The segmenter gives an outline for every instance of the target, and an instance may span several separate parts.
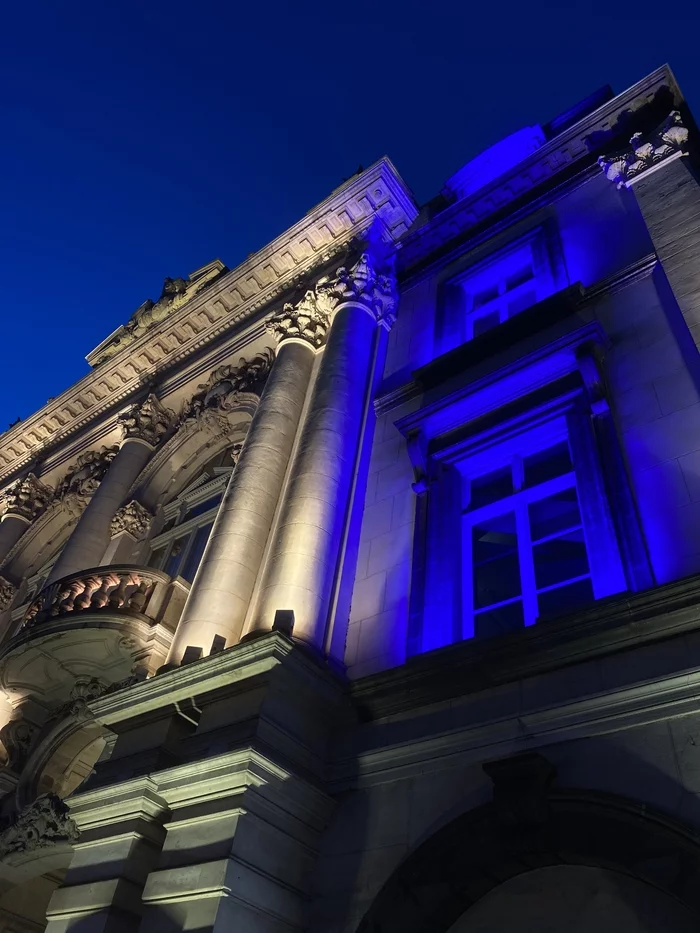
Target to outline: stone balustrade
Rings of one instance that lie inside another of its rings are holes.
[[[113,612],[144,616],[154,621],[158,621],[167,598],[167,593],[174,581],[162,571],[130,565],[123,565],[89,569],[63,578],[48,585],[30,605],[23,620],[22,631],[47,621],[73,615],[88,613]],[[190,587],[183,581],[178,579],[178,587],[186,591]]]

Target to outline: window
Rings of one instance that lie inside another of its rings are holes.
[[[443,314],[443,352],[465,341],[476,338],[523,311],[554,292],[555,288],[543,230],[537,230],[518,244],[473,267],[446,284]]]
[[[539,619],[561,615],[579,608],[595,598],[589,550],[570,447],[567,435],[555,437],[540,430],[531,440],[526,434],[463,463],[463,575],[464,635],[481,637],[501,634],[534,624]],[[485,469],[487,462],[501,459],[500,465]]]
[[[231,472],[233,467],[216,467],[208,470],[173,501],[165,507],[165,521],[162,531],[151,542],[151,554],[148,562],[149,566],[162,570],[171,576],[180,576],[191,583],[199,565]]]

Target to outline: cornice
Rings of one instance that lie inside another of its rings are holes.
[[[401,268],[406,270],[434,251],[541,186],[552,181],[558,174],[592,158],[594,149],[587,141],[595,134],[609,134],[621,116],[640,109],[651,102],[656,94],[666,87],[670,92],[675,106],[683,100],[669,66],[662,66],[636,84],[545,144],[511,170],[477,192],[472,196],[455,202],[426,223],[412,231],[403,238],[400,259]]]
[[[340,187],[292,227],[155,326],[144,335],[24,421],[0,436],[0,483],[39,457],[43,452],[134,394],[164,366],[170,367],[243,322],[303,278],[313,269],[379,219],[387,239],[398,240],[418,214],[411,194],[389,159],[385,157]]]

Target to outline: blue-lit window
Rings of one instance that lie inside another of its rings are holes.
[[[472,340],[491,330],[550,295],[555,290],[551,264],[543,231],[539,230],[526,238],[479,263],[447,282],[444,291],[442,315],[442,348],[443,352],[465,341]]]
[[[516,630],[535,623],[538,619],[565,614],[593,600],[594,591],[586,537],[568,441],[564,438],[549,446],[526,453],[513,453],[497,468],[464,476],[463,541],[464,570],[463,585],[466,636],[490,636]]]

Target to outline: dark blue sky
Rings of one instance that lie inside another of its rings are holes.
[[[351,2],[231,2],[29,0],[4,7],[0,63],[5,108],[0,163],[3,356],[0,371],[0,430],[18,416],[26,417],[88,371],[83,357],[149,297],[158,298],[164,276],[185,275],[216,256],[232,267],[290,225],[354,171],[388,153],[420,202],[429,199],[458,167],[491,143],[526,124],[544,122],[607,82],[618,92],[668,60],[696,114],[700,116],[700,70],[697,53],[700,12],[694,2],[617,4],[556,2],[483,3],[400,0],[355,0]]]

